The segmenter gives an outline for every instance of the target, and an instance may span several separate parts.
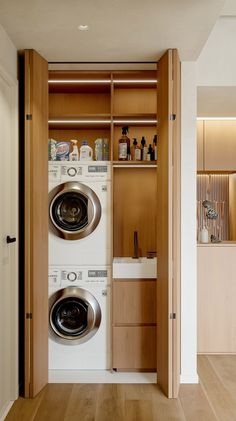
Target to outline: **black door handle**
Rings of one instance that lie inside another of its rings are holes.
[[[10,237],[9,234],[6,238],[6,242],[8,243],[12,243],[16,242],[16,238],[14,237]]]

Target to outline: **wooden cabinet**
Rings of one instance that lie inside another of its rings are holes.
[[[154,371],[156,368],[156,280],[149,279],[139,280],[125,280],[114,280],[113,285],[113,305],[112,309],[113,317],[113,368],[119,370],[133,371],[140,370],[149,370]]]
[[[156,371],[156,326],[120,326],[113,328],[113,368],[122,371]]]
[[[198,340],[197,347],[198,353],[206,354],[215,353],[236,353],[236,315],[235,311],[236,281],[235,277],[236,269],[236,244],[220,244],[216,245],[199,245],[197,252],[197,268],[198,272],[197,289]]]
[[[45,194],[39,208],[42,216],[48,213],[46,197],[48,191],[47,178],[46,145],[48,137],[63,141],[78,140],[78,148],[85,138],[93,149],[96,138],[105,138],[109,140],[109,160],[111,161],[112,171],[114,218],[113,256],[133,256],[133,231],[139,231],[139,256],[146,256],[149,251],[158,251],[158,291],[154,298],[153,285],[149,288],[147,283],[134,293],[136,304],[132,303],[133,311],[128,322],[116,323],[113,327],[113,334],[117,331],[117,337],[113,336],[113,344],[117,344],[113,361],[117,361],[117,352],[130,357],[125,364],[126,368],[131,365],[132,355],[131,349],[136,352],[132,369],[154,369],[157,361],[158,381],[164,392],[170,397],[177,396],[179,373],[179,302],[180,198],[180,66],[177,50],[168,50],[158,62],[157,69],[151,64],[151,70],[77,71],[49,70],[49,80],[47,70],[42,74],[39,67],[34,67],[37,76],[44,79],[44,87],[49,86],[49,117],[47,113],[47,105],[43,106],[41,127],[49,127],[49,133],[43,132],[41,139],[44,149],[36,142],[34,158],[37,162],[36,168],[42,168],[42,174],[33,180],[41,190]],[[121,128],[124,124],[130,127],[129,135],[132,145],[132,138],[137,137],[140,145],[140,136],[145,136],[147,145],[152,144],[154,135],[158,135],[158,170],[156,162],[122,162],[118,160],[118,147]],[[36,256],[31,269],[35,280],[34,288],[31,295],[37,301],[37,294],[41,287],[40,277],[41,269],[36,273],[40,261]],[[40,362],[36,359],[25,366],[36,383],[40,382],[40,374],[37,367],[41,367]],[[30,253],[37,249],[48,251],[39,235],[30,246]],[[28,194],[25,215],[34,215],[33,210],[38,202],[32,203],[32,197]],[[48,316],[45,305],[34,320],[47,320]],[[39,110],[35,110],[33,117],[21,115],[22,122],[36,121]],[[139,301],[143,292],[148,302],[139,310]],[[41,350],[32,343],[32,350],[25,341],[33,356],[37,351],[37,359]],[[153,320],[156,300],[158,300],[157,315],[158,327]],[[32,157],[26,151],[25,163],[30,167]],[[129,293],[120,306],[126,306],[133,293]],[[42,355],[47,354],[47,345],[41,340],[43,351]],[[153,302],[150,312],[146,308],[149,302]],[[29,235],[27,226],[25,228],[25,237]],[[33,333],[41,339],[36,328]],[[176,312],[176,318],[170,317],[172,312]],[[37,94],[41,95],[43,91],[37,89]],[[44,326],[44,340],[46,330],[47,322]],[[28,271],[28,261],[24,264]],[[127,292],[132,287],[127,285]],[[120,370],[123,365],[121,357]],[[47,229],[45,224],[43,232]],[[175,119],[170,117],[175,114]],[[119,294],[124,294],[120,289]]]
[[[236,121],[220,120],[199,120],[197,123],[197,167],[198,171],[236,171]]]

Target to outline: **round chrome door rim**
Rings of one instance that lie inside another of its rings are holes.
[[[83,238],[87,236],[93,232],[97,226],[100,220],[101,216],[101,205],[98,197],[92,189],[85,185],[79,182],[66,182],[55,187],[49,194],[49,226],[52,232],[57,236],[64,239],[69,240],[77,240]],[[62,195],[66,193],[79,193],[85,197],[89,200],[92,206],[93,212],[92,218],[86,227],[76,231],[72,231],[64,229],[57,224],[54,220],[52,210],[54,202]]]
[[[70,345],[77,345],[86,342],[94,336],[99,328],[101,321],[102,316],[100,306],[98,302],[94,296],[88,291],[78,287],[67,287],[56,292],[50,297],[49,302],[49,333],[51,338],[55,341],[63,344]],[[59,331],[58,331],[53,322],[52,314],[55,307],[60,301],[68,299],[78,298],[84,301],[88,306],[88,320],[87,327],[82,333],[77,336],[65,335]]]

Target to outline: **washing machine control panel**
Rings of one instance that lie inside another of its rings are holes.
[[[80,162],[72,161],[74,162],[66,161],[49,161],[49,183],[62,183],[68,181],[72,179],[76,181],[91,180],[91,181],[98,180],[111,180],[111,172],[110,163],[107,161],[103,161],[95,162],[97,161],[84,162]]]
[[[110,273],[108,268],[94,268],[94,269],[82,267],[65,268],[53,267],[49,267],[49,286],[59,286],[63,287],[67,286],[74,285],[86,288],[89,288],[89,286],[107,286],[110,282]]]

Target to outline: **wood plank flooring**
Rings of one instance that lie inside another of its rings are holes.
[[[223,355],[219,356],[198,356],[198,369],[200,384],[196,385],[181,385],[178,399],[169,400],[163,395],[158,386],[145,384],[50,384],[33,400],[20,398],[15,402],[5,421],[236,421],[236,355]]]

